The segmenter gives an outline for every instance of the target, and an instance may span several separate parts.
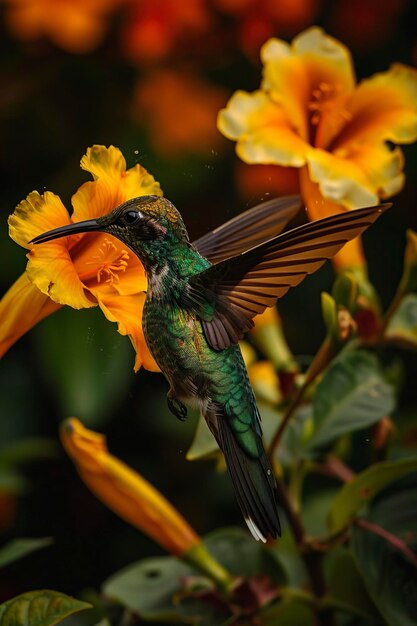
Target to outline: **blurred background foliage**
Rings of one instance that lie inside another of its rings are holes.
[[[160,182],[166,196],[180,209],[192,239],[268,197],[294,192],[296,184],[292,174],[271,166],[245,165],[236,158],[233,145],[216,130],[216,114],[236,89],[257,89],[260,75],[259,47],[270,35],[289,39],[310,24],[320,25],[351,48],[359,79],[384,69],[393,61],[417,65],[417,4],[411,0],[280,0],[194,0],[180,3],[173,0],[71,0],[0,0],[0,169],[1,173],[0,278],[3,293],[25,269],[25,252],[8,238],[7,217],[30,190],[53,190],[69,207],[71,194],[88,177],[77,166],[87,146],[95,144],[116,145],[123,153],[130,167],[139,161]],[[61,448],[57,435],[59,423],[68,416],[78,416],[86,426],[106,433],[111,451],[145,476],[173,502],[200,534],[241,521],[229,480],[207,463],[185,460],[196,426],[196,414],[182,425],[166,410],[167,385],[162,377],[142,370],[133,374],[134,350],[98,310],[75,311],[65,308],[43,321],[15,345],[0,363],[0,530],[3,544],[17,537],[53,537],[53,543],[0,570],[0,600],[4,600],[32,588],[53,588],[75,595],[86,589],[97,589],[113,572],[142,557],[164,553],[149,539],[126,524],[89,493]],[[370,275],[385,308],[393,296],[401,274],[406,227],[417,230],[416,192],[417,147],[405,146],[407,183],[391,211],[364,236]],[[329,264],[284,298],[279,307],[287,340],[301,368],[305,369],[326,333],[321,316],[320,292],[332,289],[333,271]],[[414,353],[391,347],[383,357],[401,383],[395,423],[410,424],[409,447],[416,446],[417,359]],[[354,470],[365,468],[372,454],[372,432],[360,431],[355,440]],[[355,528],[354,546],[363,560],[369,549],[360,527]],[[324,477],[313,477],[305,486],[307,496]]]

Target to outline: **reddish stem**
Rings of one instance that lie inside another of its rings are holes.
[[[400,551],[417,567],[417,555],[410,549],[406,543],[399,538],[380,526],[374,523],[364,519],[360,518],[355,521],[356,525],[367,530],[376,534],[382,537],[396,549]]]

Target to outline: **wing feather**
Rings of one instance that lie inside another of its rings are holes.
[[[318,269],[328,259],[338,252],[344,244],[359,235],[378,219],[381,214],[392,205],[386,204],[380,206],[354,210],[309,223],[277,236],[240,254],[224,260],[189,279],[189,294],[192,302],[211,302],[210,314],[202,308],[196,312],[200,317],[207,341],[215,350],[221,350],[237,342],[253,325],[253,317],[271,306],[291,288],[299,284],[305,277]]]
[[[218,263],[226,259],[239,254],[281,233],[287,224],[301,208],[302,204],[299,196],[290,196],[268,201],[254,207],[239,215],[193,242],[194,248],[212,263]]]

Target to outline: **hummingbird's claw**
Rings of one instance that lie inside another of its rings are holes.
[[[185,421],[187,418],[187,407],[180,401],[168,392],[167,398],[167,402],[169,410],[181,421]]]

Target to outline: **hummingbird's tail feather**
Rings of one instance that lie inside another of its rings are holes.
[[[249,529],[254,538],[258,541],[265,542],[269,537],[274,538],[281,535],[281,530],[276,501],[276,484],[274,475],[265,452],[262,447],[259,457],[251,457],[241,448],[226,419],[220,416],[217,420],[217,435],[219,444],[225,456],[226,464],[232,480],[237,500]]]

